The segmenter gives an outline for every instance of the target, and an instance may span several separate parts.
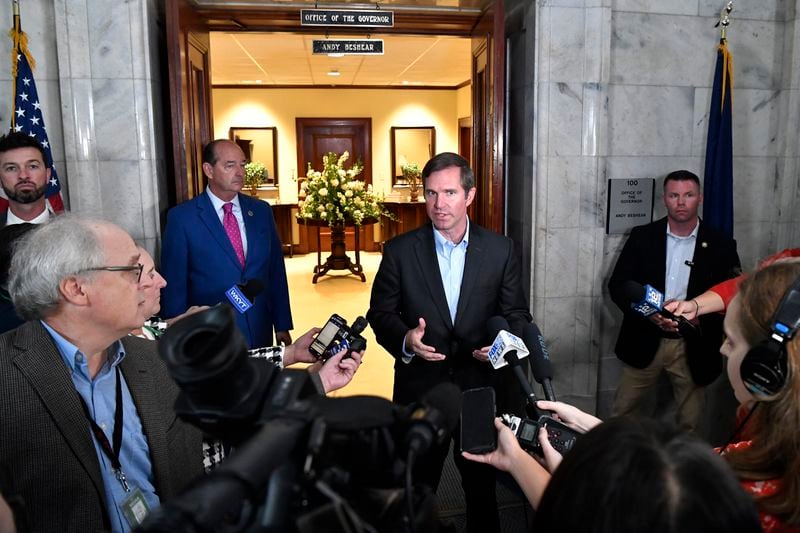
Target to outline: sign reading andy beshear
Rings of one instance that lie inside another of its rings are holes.
[[[394,27],[394,15],[393,11],[377,10],[335,10],[313,9],[301,9],[301,26],[337,26],[360,27]]]
[[[384,51],[384,41],[381,39],[350,39],[346,40],[328,39],[322,40],[312,40],[312,55],[336,54],[353,55],[383,55]]]
[[[636,178],[634,179],[608,179],[607,206],[607,220],[606,229],[608,234],[619,234],[624,233],[629,229],[636,226],[652,222],[654,195],[654,178]]]

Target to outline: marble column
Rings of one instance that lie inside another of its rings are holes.
[[[133,0],[125,2],[108,2],[104,0],[54,0],[54,13],[64,146],[69,193],[68,198],[71,211],[105,218],[115,221],[152,252],[157,248],[160,232],[160,212],[166,205],[163,121],[160,102],[159,37],[157,22],[163,17],[158,0]]]

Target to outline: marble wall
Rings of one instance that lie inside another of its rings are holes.
[[[159,49],[160,36],[158,22],[163,19],[163,4],[157,0],[131,0],[123,3],[100,0],[25,0],[20,7],[23,28],[29,34],[31,52],[38,63],[35,76],[54,153],[54,157],[64,188],[65,202],[71,211],[113,219],[151,251],[156,249],[160,233],[160,213],[166,206],[166,196]],[[12,94],[10,71],[4,68],[0,77],[0,93]],[[0,10],[0,27],[11,27],[11,8]],[[0,122],[6,122],[10,107],[9,98],[0,101]],[[3,39],[0,51],[2,58],[10,55],[10,39]]]
[[[685,167],[703,176],[709,98],[719,32],[714,27],[724,0],[681,0],[654,2],[638,0],[543,0],[530,5],[529,28],[534,34],[534,84],[529,91],[535,102],[533,147],[535,210],[532,215],[534,260],[532,298],[534,312],[551,347],[557,374],[556,384],[566,399],[606,414],[620,368],[612,352],[622,314],[610,303],[605,286],[626,236],[604,234],[607,178],[660,178],[672,170]],[[800,193],[797,186],[800,139],[796,126],[800,112],[797,1],[772,0],[756,3],[734,2],[733,21],[727,36],[734,59],[734,143],[735,233],[744,267],[751,268],[759,257],[799,242]],[[658,179],[655,218],[665,216]]]

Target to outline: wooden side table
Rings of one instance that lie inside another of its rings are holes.
[[[312,283],[316,284],[318,279],[332,270],[349,270],[351,274],[358,276],[362,282],[366,282],[366,277],[363,272],[363,268],[360,262],[360,236],[361,228],[376,223],[376,219],[365,219],[360,226],[351,221],[338,226],[331,226],[331,254],[322,262],[320,235],[320,228],[328,226],[327,221],[301,218],[297,218],[298,224],[316,228],[317,244],[317,263],[313,271]],[[355,227],[354,237],[355,243],[355,261],[354,263],[346,253],[345,232],[345,227]]]

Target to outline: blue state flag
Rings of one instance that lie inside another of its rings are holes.
[[[733,205],[732,130],[733,78],[733,58],[727,46],[727,41],[723,38],[719,45],[709,114],[704,181],[704,224],[733,239]]]

